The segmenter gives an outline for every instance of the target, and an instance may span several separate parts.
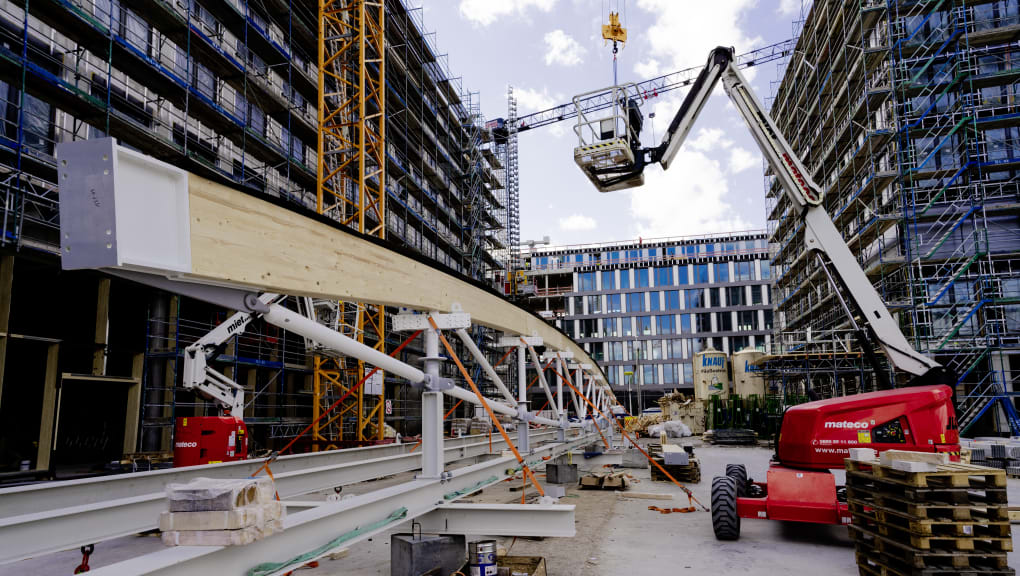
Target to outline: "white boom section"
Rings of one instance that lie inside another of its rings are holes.
[[[250,312],[242,311],[236,313],[185,349],[182,379],[182,386],[186,389],[194,390],[206,398],[218,404],[221,410],[239,416],[243,415],[244,401],[244,388],[223,374],[208,365],[208,361],[213,359],[219,347],[235,335],[242,333],[257,315]],[[266,304],[277,302],[284,297],[267,292],[258,298]]]

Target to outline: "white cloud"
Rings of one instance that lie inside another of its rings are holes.
[[[758,156],[741,147],[735,147],[730,150],[729,163],[729,172],[735,174],[759,165],[760,160]]]
[[[715,150],[728,148],[732,146],[733,141],[724,137],[725,132],[721,129],[717,128],[700,128],[694,138],[685,143],[685,147],[704,152],[710,152]]]
[[[542,12],[548,12],[556,5],[556,0],[461,0],[459,6],[460,16],[483,26],[487,26],[495,22],[502,17],[510,15],[523,16],[530,8],[535,8]]]
[[[580,214],[575,213],[565,218],[561,218],[559,221],[559,226],[561,230],[570,231],[583,231],[594,230],[598,224],[593,218]]]
[[[747,229],[751,226],[741,217],[728,200],[730,190],[725,171],[720,162],[701,152],[685,149],[678,153],[669,171],[646,170],[646,184],[631,193],[631,216],[635,219],[637,235],[647,238],[714,233]]]
[[[545,61],[546,65],[549,66],[556,64],[564,66],[575,66],[583,62],[583,57],[587,50],[573,38],[560,29],[556,29],[544,35],[544,40],[546,48]]]
[[[543,110],[550,108],[560,103],[561,100],[549,94],[548,90],[544,88],[540,91],[531,89],[515,87],[514,92],[521,112],[525,113]]]
[[[777,12],[782,15],[787,16],[799,16],[801,9],[802,0],[780,0],[780,3]]]
[[[662,73],[702,65],[711,49],[717,46],[734,46],[739,54],[763,43],[761,37],[748,35],[740,26],[742,20],[758,0],[714,0],[707,2],[698,2],[675,0],[636,0],[637,7],[652,15],[654,23],[650,28],[642,32],[640,41],[644,44],[646,58],[635,66],[635,73],[641,78],[654,76],[651,71]],[[752,81],[755,68],[745,70],[745,75]]]

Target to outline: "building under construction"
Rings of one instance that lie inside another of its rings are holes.
[[[961,434],[996,428],[1020,433],[1011,397],[1020,371],[1020,272],[1018,222],[1020,143],[1018,16],[1016,2],[863,1],[859,2],[815,1],[801,26],[799,41],[772,102],[771,114],[817,183],[826,190],[826,209],[916,348],[957,373],[958,415]],[[777,285],[776,347],[765,365],[777,384],[802,388],[807,383],[831,395],[875,388],[877,377],[854,342],[847,316],[813,255],[803,250],[803,230],[772,175],[766,179],[770,239]]]
[[[478,93],[469,92],[452,73],[423,22],[421,9],[393,0],[364,11],[367,51],[342,34],[322,38],[322,48],[334,66],[321,75],[316,62],[320,44],[318,7],[313,2],[284,0],[250,3],[241,0],[169,1],[71,0],[0,3],[0,94],[4,108],[0,145],[3,205],[0,277],[0,422],[0,468],[47,470],[119,459],[122,453],[169,451],[174,417],[215,413],[215,407],[180,388],[183,350],[229,316],[224,309],[96,274],[60,272],[58,206],[60,173],[55,144],[112,135],[121,144],[209,179],[274,200],[285,208],[317,213],[484,282],[504,275],[507,211],[503,163],[480,114]],[[216,369],[246,388],[245,414],[255,450],[273,448],[293,437],[365,373],[364,363],[329,357],[301,337],[257,321],[222,345],[215,360]],[[390,382],[344,400],[339,417],[324,421],[313,435],[316,447],[383,438],[383,418],[402,433],[417,433],[419,392]],[[382,309],[339,301],[309,301],[287,305],[305,309],[323,322],[389,352],[401,341],[388,335]],[[357,133],[360,114],[376,114],[366,133]],[[472,337],[485,349],[491,336],[477,328]],[[337,14],[336,26],[350,26],[355,15]],[[401,352],[407,358],[423,354],[418,343]]]

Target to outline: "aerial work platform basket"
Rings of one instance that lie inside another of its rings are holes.
[[[602,192],[609,192],[642,185],[644,181],[644,174],[639,170],[635,171],[635,163],[640,161],[640,134],[643,122],[640,106],[641,101],[635,84],[629,83],[609,87],[577,95],[573,99],[578,121],[574,129],[579,141],[574,150],[575,161],[592,183]],[[592,108],[592,97],[604,99],[603,103]],[[634,173],[634,177],[620,181],[620,175]]]

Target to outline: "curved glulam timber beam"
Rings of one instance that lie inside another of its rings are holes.
[[[359,234],[334,221],[290,203],[261,194],[253,194],[176,169],[155,159],[115,146],[109,138],[60,144],[62,234],[66,269],[117,267],[162,273],[179,280],[292,295],[354,301],[426,311],[468,312],[473,323],[515,335],[540,336],[547,347],[572,353],[576,362],[587,364],[604,384],[607,379],[581,346],[535,314],[508,301],[494,290],[441,264],[378,239]],[[146,261],[130,260],[137,251],[125,244],[133,241],[137,244],[164,242],[179,249],[173,265],[153,266]],[[88,238],[89,233],[99,234],[104,226],[95,223],[103,217],[87,215],[102,202],[115,203],[117,216],[113,225],[114,248],[103,238]],[[68,265],[72,252],[80,263]],[[132,239],[132,232],[145,240]]]

